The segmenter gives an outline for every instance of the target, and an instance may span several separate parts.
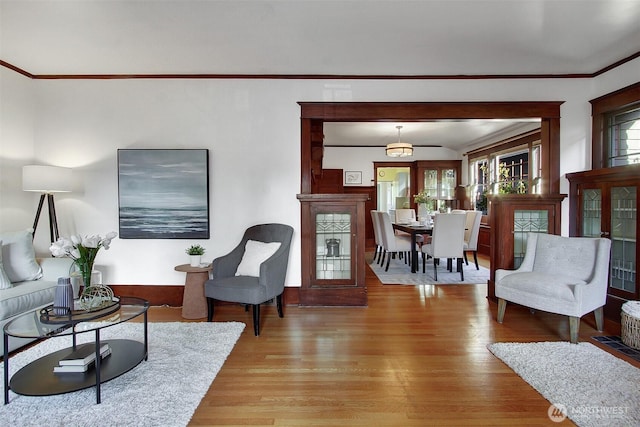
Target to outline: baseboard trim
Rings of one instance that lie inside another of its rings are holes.
[[[165,305],[174,307],[178,307],[182,306],[184,286],[178,285],[161,286],[159,285],[109,285],[117,296],[131,296],[146,299],[151,306],[161,306]]]
[[[146,299],[151,306],[161,306],[165,305],[173,307],[180,307],[183,303],[184,286],[178,285],[110,285],[116,296],[131,296]],[[285,305],[298,305],[300,300],[299,293],[299,287],[285,287],[283,297],[283,301]]]

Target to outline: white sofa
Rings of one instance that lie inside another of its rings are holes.
[[[17,232],[0,232],[0,327],[4,329],[4,325],[16,317],[24,313],[52,303],[54,299],[55,289],[58,277],[68,277],[72,268],[73,260],[69,258],[44,258],[36,260],[32,242],[32,233],[28,230]],[[9,351],[12,351],[32,341],[32,339],[9,337]],[[0,343],[0,357],[4,352],[4,342],[3,339]]]
[[[569,316],[570,324],[570,341],[577,344],[580,318],[594,310],[598,332],[603,330],[603,307],[606,302],[611,240],[603,238],[567,237],[537,233],[528,233],[526,252],[520,268],[513,270],[495,270],[495,293],[498,300],[497,322],[502,324],[508,301],[538,310]]]

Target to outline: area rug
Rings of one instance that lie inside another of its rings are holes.
[[[498,343],[489,345],[488,349],[512,369],[550,402],[549,417],[554,421],[566,416],[580,426],[640,426],[640,369],[608,353],[589,343],[572,344],[568,342],[540,342],[538,343]]]
[[[102,404],[96,404],[95,387],[61,395],[41,397],[22,396],[10,392],[10,404],[0,406],[0,417],[3,425],[26,426],[161,426],[186,426],[246,326],[238,322],[172,322],[168,323],[148,323],[149,347],[148,360],[142,362],[132,370],[101,385]],[[70,346],[70,337],[58,337],[44,341],[33,347],[10,358],[9,362],[10,376],[26,364],[46,354]],[[105,329],[101,333],[101,339],[142,339],[142,324],[128,322]],[[78,335],[78,342],[84,342],[95,336],[92,332]],[[0,377],[3,377],[3,364],[0,364]]]
[[[432,259],[427,264],[426,273],[422,273],[422,263],[419,259],[419,271],[412,274],[409,265],[404,263],[404,260],[392,259],[389,266],[389,270],[385,271],[384,267],[374,262],[369,265],[380,281],[382,283],[386,285],[430,285],[435,284],[439,285],[446,284],[486,284],[489,278],[489,270],[481,266],[476,270],[475,264],[471,261],[468,266],[463,263],[464,281],[460,281],[460,273],[447,271],[446,266],[441,264],[438,268],[438,281],[435,280]]]

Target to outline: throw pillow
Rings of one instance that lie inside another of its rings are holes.
[[[42,277],[42,270],[35,257],[35,252],[32,241],[32,232],[28,230],[17,232],[5,232],[0,234],[0,240],[2,240],[2,253],[3,265],[6,275],[12,283],[31,280],[36,280]]]
[[[13,286],[11,282],[6,275],[6,274],[3,267],[2,260],[2,250],[0,250],[0,289],[7,289]],[[2,241],[0,241],[0,249],[2,246]]]
[[[245,252],[236,272],[235,276],[248,276],[259,277],[260,273],[260,265],[277,251],[282,243],[278,242],[267,243],[258,241],[248,240],[245,246]]]

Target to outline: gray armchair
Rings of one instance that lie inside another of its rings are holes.
[[[607,296],[611,240],[604,238],[564,237],[540,233],[528,233],[525,256],[519,268],[515,270],[498,269],[495,273],[495,293],[498,300],[497,322],[503,323],[507,301],[522,305],[533,309],[568,316],[570,328],[570,341],[577,344],[580,320],[583,315],[594,311],[597,330],[603,331],[603,309]]]
[[[282,298],[289,257],[290,245],[293,233],[293,228],[287,225],[279,224],[264,224],[252,226],[246,230],[240,243],[228,254],[213,260],[210,278],[205,284],[205,295],[207,299],[208,311],[208,321],[212,321],[214,312],[214,300],[233,302],[253,306],[253,319],[255,336],[259,336],[260,322],[260,305],[275,298],[279,317],[283,317],[282,304]],[[279,248],[268,258],[259,265],[259,276],[241,275],[236,275],[239,266],[243,260],[246,245],[249,240],[257,242],[269,243],[280,242]]]

